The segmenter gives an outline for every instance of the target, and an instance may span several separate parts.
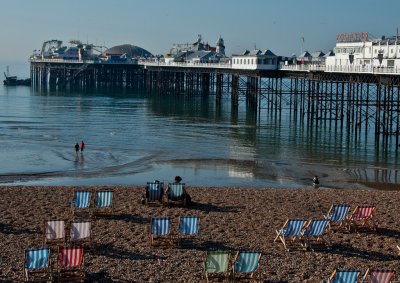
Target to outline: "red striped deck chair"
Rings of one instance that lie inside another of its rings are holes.
[[[89,221],[74,221],[71,223],[70,236],[70,243],[74,245],[77,245],[86,247],[90,248],[92,247],[91,230],[91,222]]]
[[[24,263],[24,271],[23,269],[24,277],[24,282],[52,282],[52,277],[50,257],[50,248],[33,248],[25,250]]]
[[[362,280],[363,283],[389,283],[393,282],[393,279],[395,272],[394,270],[376,269],[368,269]]]
[[[367,228],[374,230],[376,229],[376,226],[374,220],[374,216],[375,206],[369,205],[360,205],[362,206],[357,206],[351,215],[348,221],[348,225],[350,232],[353,228],[355,230],[360,227]]]
[[[58,274],[58,281],[61,282],[65,281],[70,282],[84,282],[85,278],[85,275],[83,271],[83,260],[84,252],[83,247],[73,246],[75,247],[60,247],[58,254],[58,264],[57,268]]]
[[[65,243],[65,224],[64,220],[47,220],[49,221],[44,221],[44,234],[43,245],[64,245]]]

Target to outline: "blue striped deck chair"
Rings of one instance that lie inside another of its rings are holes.
[[[324,237],[328,230],[329,226],[329,219],[311,219],[306,225],[303,234],[305,237],[307,246],[311,248],[311,243],[313,240],[317,242],[321,239],[325,244],[326,242],[325,238]]]
[[[233,269],[232,276],[234,280],[237,279],[255,279],[255,275],[259,269],[259,265],[261,254],[260,252],[244,251],[239,251],[236,255],[234,259]],[[258,271],[258,280],[260,280],[260,274]]]
[[[169,183],[168,186],[167,191],[167,195],[168,201],[178,202],[182,204],[182,205],[186,205],[185,190],[185,184],[183,183]]]
[[[113,214],[113,191],[111,190],[101,190],[95,192],[95,200],[94,213],[97,214]]]
[[[90,207],[91,195],[91,191],[85,190],[76,190],[78,191],[74,191],[73,196],[72,209],[73,207],[73,214],[74,214],[79,211],[80,212],[85,212],[85,211],[90,213]]]
[[[163,182],[148,182],[146,186],[146,204],[150,204],[158,202],[162,203],[163,197]]]
[[[52,281],[52,277],[50,259],[50,248],[41,248],[35,249],[33,248],[25,250],[24,269],[24,280],[29,282],[36,281]]]
[[[178,232],[178,241],[179,241],[183,238],[194,238],[198,235],[199,229],[199,225],[200,219],[196,216],[182,216],[180,219],[180,224]]]
[[[342,226],[342,225],[346,219],[346,217],[350,209],[350,205],[344,204],[335,204],[337,205],[332,205],[328,212],[328,213],[325,217],[325,218],[330,220],[330,225],[333,224],[335,225]]]
[[[228,276],[228,272],[230,257],[230,253],[227,251],[209,251],[211,252],[207,252],[207,258],[205,263],[204,264],[204,272],[207,283],[213,277],[220,277],[225,278]]]
[[[357,279],[360,273],[360,271],[356,270],[335,270],[331,276],[328,281],[330,283],[356,283],[357,281]]]
[[[287,247],[287,240],[291,240],[293,242],[302,238],[302,232],[304,227],[306,223],[306,220],[302,219],[288,219],[284,224],[282,228],[278,230],[276,230],[277,235],[274,241],[274,242],[278,239],[280,239],[284,246],[286,250],[290,251]]]
[[[169,217],[158,217],[156,218],[152,218],[151,220],[150,235],[150,239],[151,245],[152,247],[155,243],[155,239],[163,240],[167,243],[171,245],[172,245],[171,226],[171,222]]]

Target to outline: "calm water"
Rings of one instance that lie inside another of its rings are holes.
[[[5,87],[0,85],[0,184],[89,185],[105,184],[110,185],[142,185],[146,182],[157,179],[167,182],[172,180],[175,175],[180,175],[187,184],[194,185],[222,186],[291,187],[309,186],[314,175],[320,175],[321,186],[336,187],[359,187],[358,182],[383,182],[398,183],[399,158],[395,143],[391,143],[384,153],[376,148],[371,135],[363,133],[364,137],[356,141],[353,137],[330,126],[326,126],[311,130],[305,125],[290,118],[287,110],[276,116],[263,109],[259,117],[241,101],[238,113],[231,111],[231,104],[228,98],[217,104],[214,97],[155,95],[122,91],[68,92],[54,91],[37,92],[28,87]],[[86,151],[82,154],[75,155],[74,144],[82,140],[86,142]],[[16,66],[17,71],[11,73],[26,77],[29,71],[27,63]],[[0,70],[6,70],[3,63]]]

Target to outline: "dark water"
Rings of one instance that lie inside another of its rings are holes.
[[[114,90],[100,90],[88,92],[35,91],[28,87],[0,87],[0,184],[89,185],[107,184],[112,185],[142,185],[147,181],[158,179],[166,182],[171,181],[175,175],[180,175],[186,183],[193,185],[221,186],[290,187],[310,186],[313,175],[319,175],[322,186],[335,187],[360,187],[359,182],[381,182],[398,183],[399,158],[395,143],[391,143],[384,153],[376,147],[370,134],[364,132],[362,139],[354,139],[351,133],[344,133],[332,126],[327,126],[311,129],[298,120],[293,120],[287,110],[279,114],[262,109],[259,115],[246,106],[245,101],[240,103],[238,112],[232,111],[229,97],[216,104],[214,95],[207,97],[183,95],[153,95]],[[86,142],[86,151],[82,154],[75,154],[74,144],[82,140]],[[25,75],[29,69],[26,65],[19,74]]]

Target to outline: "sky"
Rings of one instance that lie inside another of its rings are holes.
[[[186,0],[58,0],[0,0],[0,61],[26,61],[35,49],[40,49],[44,41],[55,39],[62,40],[66,46],[70,40],[75,39],[101,46],[109,47],[127,43],[142,47],[154,54],[166,54],[174,43],[191,43],[196,41],[200,33],[204,41],[214,46],[220,36],[224,39],[227,55],[240,53],[247,49],[269,49],[278,55],[289,56],[293,54],[299,54],[302,50],[327,52],[335,46],[336,34],[351,32],[369,32],[370,36],[376,37],[395,35],[400,23],[398,12],[400,8],[400,0],[337,0],[333,1],[317,0],[206,0],[199,1]]]

